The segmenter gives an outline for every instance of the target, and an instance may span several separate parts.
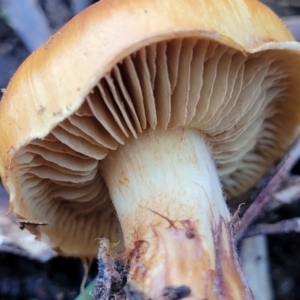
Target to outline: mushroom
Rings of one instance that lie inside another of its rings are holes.
[[[108,237],[112,243],[118,243],[115,251],[124,251],[123,257],[130,265],[129,279],[150,298],[162,299],[166,286],[186,286],[192,291],[186,299],[249,299],[251,295],[240,269],[231,231],[231,217],[225,201],[242,194],[249,190],[283,153],[299,133],[300,109],[300,46],[276,16],[258,1],[159,0],[101,0],[75,17],[36,51],[21,65],[6,90],[0,106],[0,174],[9,193],[11,209],[19,218],[48,223],[39,228],[38,236],[61,253],[72,256],[93,257],[97,254],[97,238]],[[120,222],[122,238],[119,233]]]

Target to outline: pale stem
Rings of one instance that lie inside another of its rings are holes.
[[[231,299],[239,299],[246,288],[240,275],[231,241],[231,237],[229,229],[230,215],[222,194],[222,190],[217,171],[208,146],[199,131],[178,129],[164,132],[148,130],[136,138],[128,140],[124,146],[120,146],[118,150],[110,153],[101,166],[102,173],[107,184],[120,221],[128,257],[131,261],[130,274],[131,279],[135,280],[148,295],[156,299],[163,299],[161,293],[164,287],[170,285],[186,285],[191,287],[192,292],[190,296],[184,299],[197,299],[200,294],[213,300],[219,289],[233,295]],[[235,278],[226,279],[223,272]]]

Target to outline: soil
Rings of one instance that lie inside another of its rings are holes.
[[[79,294],[79,288],[83,275],[83,268],[80,260],[76,259],[57,257],[53,258],[46,262],[41,262],[10,250],[0,250],[0,300],[72,300]],[[271,235],[268,239],[271,269],[275,299],[280,300],[293,300],[300,299],[300,257],[299,253],[300,245],[300,234]],[[0,88],[4,88],[20,63],[29,55],[29,51],[4,19],[0,17]],[[40,4],[46,15],[51,28],[55,31],[72,16],[70,8],[70,1],[48,0],[40,0]],[[270,6],[278,14],[285,17],[290,16],[300,15],[300,0],[265,0],[266,4]],[[300,216],[300,203],[298,202],[273,212],[269,217],[273,221]],[[94,262],[87,281],[96,276],[96,263]],[[294,169],[294,173],[300,174],[300,162]],[[0,99],[3,93],[0,92]]]
[[[15,254],[2,252],[0,255],[0,300],[7,300],[74,300],[79,293],[79,287],[84,274],[80,260],[68,258],[56,257],[45,263],[39,262],[35,260],[26,258]],[[96,265],[94,265],[90,274],[96,276]],[[90,276],[88,281],[92,280]]]

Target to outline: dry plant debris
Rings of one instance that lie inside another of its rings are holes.
[[[9,213],[8,206],[8,198],[4,189],[0,184],[0,252],[7,252],[17,254],[29,258],[33,258],[39,261],[45,262],[57,255],[49,246],[49,245],[41,241],[35,239],[33,235],[26,230],[19,230],[24,229],[28,226],[36,226],[36,230],[38,230],[38,226],[41,226],[40,222],[37,224],[28,224],[28,221],[24,220],[24,222],[19,223],[14,215]]]
[[[138,287],[129,280],[127,280],[129,273],[129,266],[128,262],[117,258],[117,254],[112,251],[108,239],[104,238],[100,239],[98,257],[98,272],[96,284],[94,291],[92,293],[93,300],[100,300],[104,299],[113,300],[152,300],[146,296],[143,292],[139,291]],[[191,293],[191,289],[188,286],[183,285],[179,286],[166,286],[161,293],[166,299],[173,300],[180,300],[187,296]]]
[[[245,237],[261,234],[274,234],[292,232],[300,232],[299,228],[300,218],[295,218],[272,224],[263,224],[265,223],[256,224],[255,221],[263,214],[282,205],[287,204],[299,199],[300,181],[300,177],[291,175],[290,172],[293,167],[300,158],[300,139],[298,139],[290,148],[280,162],[261,180],[251,198],[252,203],[244,213],[240,221],[236,234],[236,241],[237,243]]]

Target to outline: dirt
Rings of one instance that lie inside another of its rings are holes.
[[[77,259],[66,258],[58,257],[54,258],[46,263],[39,262],[35,260],[4,252],[0,254],[0,300],[7,300],[74,300],[79,293],[79,287],[81,283],[83,272],[81,261]],[[95,268],[95,265],[91,274],[96,275]]]
[[[18,250],[13,253],[10,249],[0,251],[0,300],[69,300],[73,299],[78,295],[83,273],[82,265],[80,259],[74,259],[58,257],[53,258],[47,262],[42,262],[17,254]],[[300,245],[300,234],[271,235],[268,239],[271,269],[275,299],[280,300],[293,300],[300,299],[300,257],[299,253]],[[1,17],[0,20],[0,88],[5,88],[12,75],[23,60],[28,56],[29,52],[20,39]],[[72,16],[69,1],[47,0],[40,0],[41,6],[46,14],[51,28],[55,31]],[[289,16],[300,15],[300,0],[265,0],[265,2],[279,14],[284,17]],[[268,217],[274,221],[300,216],[300,203],[298,202],[274,212]],[[94,263],[91,269],[88,281],[96,275],[96,264]],[[300,174],[300,164],[293,169],[295,173]],[[3,93],[0,92],[0,99]]]

